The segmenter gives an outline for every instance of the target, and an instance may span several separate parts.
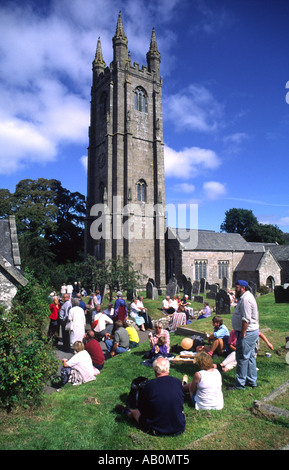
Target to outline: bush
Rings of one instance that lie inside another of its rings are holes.
[[[49,341],[46,333],[49,320],[49,305],[46,287],[39,285],[31,273],[27,274],[29,282],[24,288],[19,289],[13,307],[10,311],[2,313],[0,320],[0,406],[10,411],[15,405],[28,406],[39,404],[44,387],[50,377],[57,372],[58,364],[53,351],[52,345]]]

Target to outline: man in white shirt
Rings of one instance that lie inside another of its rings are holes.
[[[162,309],[164,314],[167,315],[173,314],[175,311],[175,309],[171,306],[170,305],[170,296],[166,296],[162,303]]]
[[[248,282],[243,280],[238,280],[235,285],[236,298],[238,300],[232,316],[232,326],[236,333],[237,340],[236,347],[236,357],[237,365],[235,385],[231,388],[240,389],[244,389],[246,385],[253,387],[257,387],[257,374],[255,354],[255,345],[259,335],[259,316],[257,304],[255,298],[251,292],[250,293]]]
[[[113,320],[104,313],[100,308],[100,306],[98,306],[97,310],[93,316],[92,325],[92,329],[95,333],[95,338],[100,341],[107,333],[111,334],[113,329]]]

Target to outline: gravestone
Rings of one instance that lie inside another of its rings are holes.
[[[190,278],[188,278],[185,285],[184,286],[184,295],[188,295],[188,299],[191,300],[192,298],[193,290],[193,286]]]
[[[204,298],[203,296],[195,295],[194,297],[194,301],[198,303],[204,303]]]
[[[224,277],[222,281],[222,289],[226,291],[228,290],[229,283],[229,279],[226,277]]]
[[[251,281],[248,282],[252,295],[253,293],[254,297],[256,297],[257,289],[257,287],[255,283]]]
[[[216,295],[216,315],[223,315],[230,314],[231,312],[230,308],[231,304],[230,297],[226,291],[222,289],[220,289],[218,293]]]
[[[128,289],[127,292],[127,300],[128,300],[132,301],[136,296],[136,291],[133,289]]]
[[[181,283],[181,288],[184,288],[187,282],[188,278],[187,279],[186,275],[182,274]]]
[[[196,280],[196,281],[193,282],[192,289],[192,294],[195,295],[199,295],[200,291],[200,282]]]
[[[217,293],[212,291],[210,291],[206,293],[206,298],[209,299],[214,299],[212,300],[216,299],[216,297]]]
[[[206,280],[205,278],[201,278],[200,285],[200,293],[205,293],[206,285]]]
[[[219,290],[219,284],[213,284],[211,285],[210,286],[210,292],[212,292],[216,294]]]
[[[158,290],[157,288],[151,280],[147,282],[146,287],[146,297],[150,299],[157,300],[158,300]]]
[[[166,288],[166,295],[172,297],[172,296],[177,294],[178,292],[178,287],[177,280],[175,277],[175,275],[173,275],[173,276],[169,281]]]
[[[275,303],[289,303],[289,288],[284,289],[284,287],[280,285],[279,286],[275,286],[274,291]]]

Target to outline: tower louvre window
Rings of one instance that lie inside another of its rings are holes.
[[[141,202],[146,202],[147,191],[147,187],[146,182],[142,179],[140,179],[137,183],[136,188],[137,186],[137,200]]]
[[[139,87],[138,87],[135,92],[134,98],[135,102],[135,110],[142,112],[147,112],[147,101],[146,94],[143,88]]]

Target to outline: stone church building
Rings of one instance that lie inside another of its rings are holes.
[[[87,201],[87,223],[85,252],[95,255],[99,259],[107,259],[126,256],[134,263],[135,268],[154,280],[158,286],[165,286],[165,192],[162,102],[162,79],[160,75],[160,58],[154,28],[147,54],[147,65],[140,68],[138,63],[132,63],[130,54],[127,49],[128,41],[124,31],[121,13],[119,13],[115,34],[112,40],[113,46],[113,60],[108,68],[103,57],[100,38],[98,40],[95,58],[92,67],[93,72],[91,94],[91,118],[89,132]]]
[[[103,57],[100,37],[97,43],[96,54],[92,64],[91,113],[89,132],[85,253],[95,255],[99,260],[127,256],[134,266],[146,276],[154,280],[157,287],[164,288],[173,273],[181,283],[182,274],[196,280],[205,277],[210,284],[219,282],[225,276],[231,285],[237,277],[249,278],[259,286],[270,282],[272,286],[280,283],[280,266],[270,252],[258,254],[240,235],[199,230],[197,234],[198,243],[192,247],[181,235],[182,229],[166,228],[164,155],[162,104],[162,78],[160,74],[160,57],[154,28],[146,56],[147,64],[140,67],[138,63],[132,63],[121,15],[119,12],[115,34],[112,39],[113,60],[108,67]]]

